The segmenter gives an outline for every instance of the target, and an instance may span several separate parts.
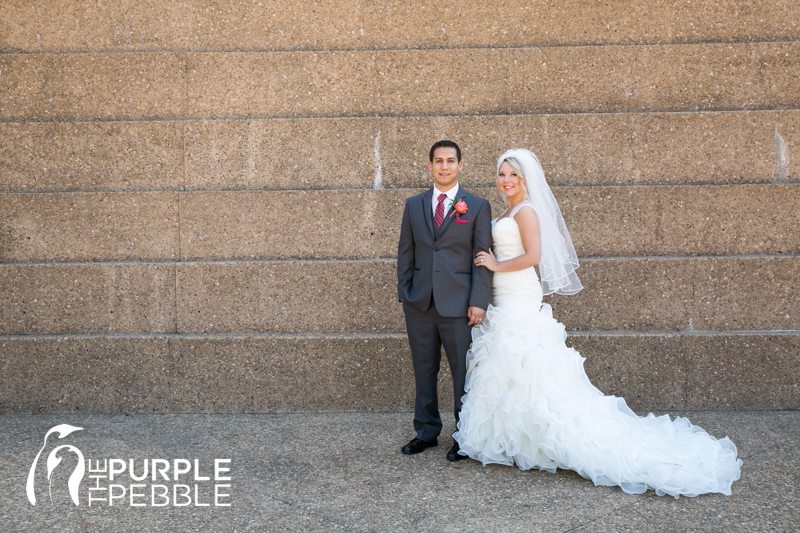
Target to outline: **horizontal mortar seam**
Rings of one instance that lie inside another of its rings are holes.
[[[492,112],[458,114],[454,113],[408,114],[337,115],[273,115],[217,116],[151,117],[132,118],[114,117],[107,118],[97,117],[92,118],[28,119],[0,119],[0,124],[39,124],[62,123],[167,122],[194,121],[243,121],[266,120],[296,120],[385,119],[453,118],[476,117],[521,117],[554,116],[623,115],[682,114],[739,113],[770,112],[784,112],[800,110],[798,107],[767,107],[745,106],[746,107],[701,109],[657,109],[593,110],[559,111],[532,113],[516,113],[500,114]]]
[[[692,46],[720,46],[774,44],[791,44],[800,42],[798,39],[779,39],[747,40],[705,40],[682,42],[653,42],[623,43],[583,42],[528,45],[519,45],[454,46],[446,47],[385,47],[363,48],[258,48],[236,49],[214,48],[201,49],[183,48],[170,48],[148,49],[139,48],[108,50],[101,49],[47,50],[0,50],[0,56],[73,55],[142,54],[319,54],[397,52],[476,51],[497,50],[524,50],[574,48],[644,48]]]
[[[59,333],[37,334],[0,334],[0,340],[43,339],[72,338],[114,338],[173,339],[177,338],[196,339],[208,338],[213,339],[224,339],[228,338],[235,339],[260,338],[267,339],[312,339],[316,338],[325,339],[335,339],[339,338],[347,339],[394,338],[406,338],[406,332],[389,332],[387,333]]]
[[[345,192],[375,192],[374,187],[340,187],[305,189],[274,188],[198,189],[184,189],[180,188],[168,189],[66,189],[28,190],[0,189],[0,194],[60,195],[69,194],[123,194],[127,193],[146,194],[170,193],[191,194],[224,193],[253,193],[257,192],[274,193],[312,193]],[[637,188],[717,187],[762,186],[766,185],[779,187],[800,184],[800,179],[792,179],[778,183],[773,180],[710,182],[691,181],[670,183],[622,183],[552,184],[551,189],[587,189],[610,188],[628,189]],[[414,194],[429,187],[389,187],[382,188],[380,194],[388,192],[410,191]],[[495,190],[494,185],[469,185],[471,190]]]
[[[122,265],[182,265],[205,264],[232,264],[311,263],[392,263],[396,261],[395,257],[378,258],[277,258],[217,259],[165,260],[101,260],[83,261],[19,262],[0,262],[0,267],[9,266],[61,266]],[[790,253],[786,254],[732,254],[710,255],[661,255],[639,256],[595,256],[579,257],[580,261],[590,262],[595,261],[657,260],[700,260],[723,259],[795,259],[800,257],[800,253]]]
[[[584,331],[578,330],[566,332],[571,337],[585,337],[596,336],[619,337],[642,336],[713,336],[736,335],[796,335],[800,334],[800,330],[782,329],[778,330],[661,330],[639,331]]]
[[[0,334],[0,340],[73,339],[97,338],[144,339],[246,339],[346,339],[405,339],[408,335],[404,332],[388,332],[386,333],[74,333],[30,334]],[[736,336],[759,335],[800,335],[800,330],[783,330],[672,330],[628,331],[567,331],[568,337],[626,337],[681,336]]]
[[[124,118],[100,118],[88,120],[75,119],[23,120],[0,119],[0,124],[43,124],[56,123],[77,124],[84,123],[89,124],[102,123],[175,122],[208,121],[246,121],[261,120],[266,121],[273,120],[277,121],[296,120],[319,120],[332,121],[344,119],[372,120],[389,119],[411,119],[445,117],[466,118],[507,117],[570,116],[611,115],[618,114],[623,115],[682,114],[743,114],[800,111],[800,107],[783,107],[774,109],[761,109],[739,108],[724,109],[653,111],[649,110],[611,111],[601,111],[534,113],[510,113],[504,114],[488,113],[442,114],[366,115],[315,116],[265,116],[261,115],[243,116],[211,116],[202,118],[182,117]]]

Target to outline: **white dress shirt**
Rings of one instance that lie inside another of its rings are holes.
[[[444,201],[444,218],[446,219],[454,201],[456,199],[459,188],[458,182],[453,187],[444,193],[448,196]],[[435,216],[439,195],[443,193],[434,185],[432,201],[433,216],[435,221]]]

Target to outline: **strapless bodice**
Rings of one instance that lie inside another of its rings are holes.
[[[492,304],[497,307],[518,308],[540,308],[542,301],[542,289],[534,266],[522,270],[510,272],[496,272],[493,277]],[[515,219],[508,217],[496,219],[492,222],[493,250],[498,261],[507,261],[525,253],[518,225]]]
[[[496,256],[499,261],[505,261],[521,255],[525,253],[517,223],[514,218],[508,217],[496,219],[492,222],[492,233],[494,245],[493,247]]]

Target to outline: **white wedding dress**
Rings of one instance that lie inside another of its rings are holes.
[[[672,421],[668,415],[639,417],[629,409],[624,399],[605,395],[590,383],[583,368],[584,358],[575,350],[566,346],[565,327],[554,319],[550,305],[542,305],[542,289],[533,267],[520,271],[494,274],[492,300],[482,324],[473,329],[473,343],[467,355],[466,391],[455,438],[463,454],[482,462],[517,466],[524,470],[534,468],[554,472],[559,468],[570,469],[599,485],[618,485],[627,493],[639,494],[653,488],[658,495],[695,496],[706,493],[731,494],[731,484],[739,478],[742,461],[737,459],[737,448],[727,437],[718,440],[680,416]],[[524,254],[517,222],[511,217],[493,220],[494,249],[499,262]]]

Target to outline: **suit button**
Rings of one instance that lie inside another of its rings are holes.
[[[438,247],[436,247],[435,246],[434,251],[439,251]]]

